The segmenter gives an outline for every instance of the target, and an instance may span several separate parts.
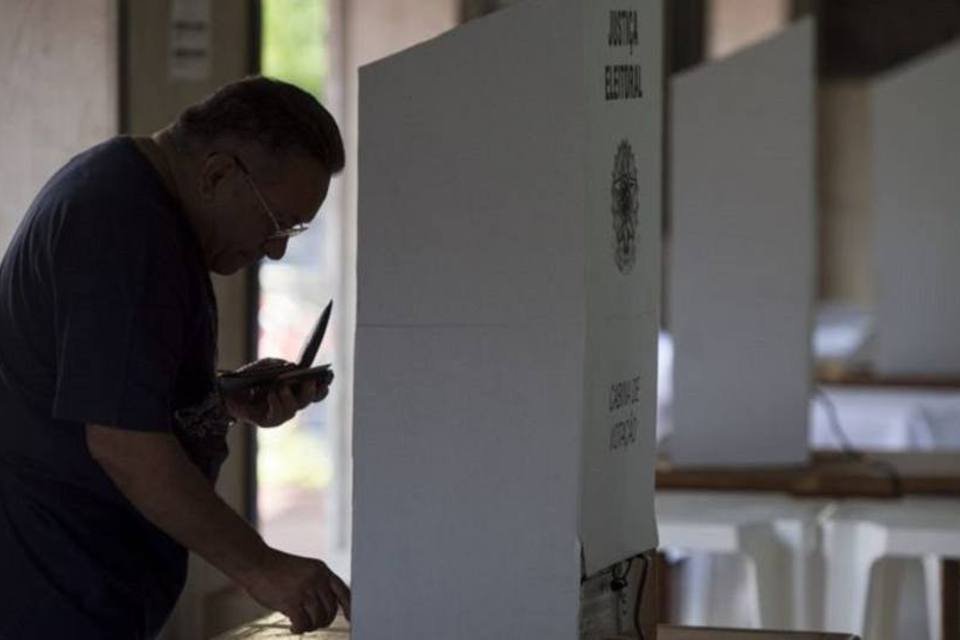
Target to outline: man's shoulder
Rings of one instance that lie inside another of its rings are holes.
[[[94,207],[102,211],[113,204],[121,206],[135,202],[145,203],[156,202],[167,204],[171,202],[152,168],[129,137],[115,137],[83,152],[74,157],[50,179],[39,195],[35,204],[41,207],[52,204]]]
[[[155,170],[130,138],[118,137],[91,148],[75,157],[52,178],[36,198],[8,250],[9,259],[49,264],[55,277],[90,278],[99,273],[118,270],[131,273],[148,273],[160,279],[181,281],[192,272],[201,269],[192,255],[195,251],[191,234],[177,203],[169,194]]]
[[[116,137],[89,149],[70,160],[45,186],[27,213],[27,218],[47,219],[44,226],[73,244],[92,242],[99,246],[113,242],[134,245],[138,242],[165,241],[177,235],[179,210],[176,203],[166,190],[155,171],[129,137]]]

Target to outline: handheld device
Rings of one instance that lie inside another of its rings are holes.
[[[226,372],[219,375],[219,385],[223,393],[230,393],[260,387],[267,387],[281,383],[286,384],[295,383],[312,379],[330,381],[333,375],[329,363],[314,367],[312,365],[323,339],[331,316],[333,301],[331,300],[322,313],[310,337],[304,347],[296,367],[292,368],[286,365],[267,366],[248,371],[236,371]]]

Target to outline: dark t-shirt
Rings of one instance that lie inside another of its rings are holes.
[[[54,176],[33,202],[0,264],[0,638],[150,638],[158,632],[182,589],[186,571],[186,550],[142,517],[91,458],[85,443],[85,422],[138,431],[172,431],[175,411],[201,402],[213,388],[216,315],[209,277],[190,226],[154,168],[130,138],[120,136],[80,154]]]

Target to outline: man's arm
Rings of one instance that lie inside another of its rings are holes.
[[[349,589],[322,562],[283,553],[268,547],[253,528],[227,505],[215,492],[208,481],[190,461],[174,436],[168,433],[142,432],[89,424],[86,428],[86,439],[90,453],[119,489],[146,518],[173,538],[221,570],[263,605],[282,612],[292,620],[294,633],[329,625],[335,616],[338,602],[349,617]]]

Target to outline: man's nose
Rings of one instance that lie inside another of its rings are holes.
[[[279,260],[284,256],[287,245],[287,238],[277,239],[267,241],[264,248],[265,253],[267,257],[273,260]]]

